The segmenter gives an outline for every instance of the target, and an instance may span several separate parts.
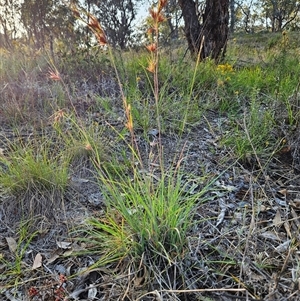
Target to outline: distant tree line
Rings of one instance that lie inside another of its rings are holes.
[[[234,29],[242,29],[249,33],[253,32],[258,29],[262,29],[274,32],[281,31],[285,29],[295,30],[299,30],[300,24],[300,1],[294,0],[250,0],[246,1],[240,0],[231,0],[234,4],[234,9],[231,10],[234,21]]]
[[[0,47],[13,48],[15,41],[20,41],[24,44],[33,46],[38,49],[53,46],[54,41],[62,43],[70,47],[81,45],[91,46],[93,42],[92,36],[87,28],[78,22],[69,8],[71,2],[76,4],[88,13],[95,15],[100,21],[112,46],[124,49],[129,46],[139,44],[145,37],[144,33],[135,28],[136,23],[142,20],[137,20],[139,7],[147,7],[150,1],[142,0],[72,0],[0,0]],[[161,43],[170,43],[184,36],[188,43],[188,47],[193,56],[200,54],[202,58],[209,56],[214,58],[222,56],[225,52],[227,36],[230,32],[243,31],[250,33],[260,30],[268,30],[274,32],[286,29],[299,30],[300,1],[290,0],[168,0],[165,12],[166,21],[161,29]],[[144,31],[147,27],[146,11],[143,29]],[[217,41],[217,35],[221,41]]]

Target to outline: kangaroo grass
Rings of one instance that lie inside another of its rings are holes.
[[[162,11],[168,1],[158,1],[158,5],[150,9],[151,20],[150,29],[153,38],[146,47],[149,52],[146,68],[147,78],[151,80],[157,131],[157,135],[150,144],[150,150],[148,163],[142,158],[137,142],[134,125],[133,110],[122,89],[121,95],[126,121],[124,125],[130,136],[129,143],[123,134],[119,134],[120,138],[128,144],[131,158],[131,169],[126,173],[122,173],[117,169],[109,170],[101,164],[101,157],[94,148],[95,156],[95,166],[98,172],[99,184],[104,197],[106,207],[104,216],[87,219],[87,228],[81,231],[87,235],[81,239],[88,247],[88,252],[98,254],[99,258],[94,266],[121,265],[128,263],[127,267],[132,266],[135,273],[144,266],[149,274],[159,278],[157,271],[161,269],[166,271],[160,276],[166,279],[161,284],[171,282],[169,273],[175,268],[177,274],[181,274],[177,268],[177,262],[184,261],[188,253],[187,244],[187,237],[194,223],[193,218],[196,206],[203,201],[204,190],[195,193],[185,184],[180,173],[180,159],[176,164],[176,169],[167,168],[164,161],[163,149],[161,135],[162,131],[161,108],[161,97],[158,73],[159,61],[159,26],[165,20]],[[76,17],[86,23],[89,28],[93,31],[100,45],[105,45],[110,50],[105,34],[99,22],[92,16],[88,14],[90,20],[87,24],[77,8],[73,7],[73,11]],[[122,87],[113,56],[111,56],[120,87]],[[182,132],[187,121],[187,111],[180,129]],[[194,85],[195,77],[193,77],[192,86]],[[179,282],[184,283],[183,278]]]
[[[116,180],[109,176],[100,175],[100,179],[104,185],[106,191],[105,196],[107,207],[107,211],[106,216],[102,219],[92,219],[89,224],[93,226],[91,233],[102,246],[105,254],[110,254],[100,257],[105,261],[112,258],[116,258],[119,260],[128,256],[139,262],[142,257],[156,261],[155,257],[163,257],[169,262],[180,254],[184,254],[186,240],[186,236],[192,224],[192,211],[200,194],[191,195],[186,191],[179,178],[171,175],[162,175],[160,178],[149,175],[140,175],[136,174],[133,179],[120,177]]]

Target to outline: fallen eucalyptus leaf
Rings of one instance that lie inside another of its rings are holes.
[[[39,252],[35,257],[32,268],[32,270],[34,270],[42,266],[42,259],[43,259],[41,254]]]
[[[10,237],[6,237],[5,239],[6,239],[9,249],[12,253],[15,253],[17,249],[17,244],[14,238]]]
[[[277,210],[276,214],[273,220],[273,222],[274,226],[279,227],[277,226],[281,226],[282,222],[280,211],[281,210]]]
[[[67,242],[61,241],[63,242],[56,241],[58,247],[62,249],[70,249],[71,247],[72,242],[71,244],[71,242]]]

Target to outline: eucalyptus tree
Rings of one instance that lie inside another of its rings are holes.
[[[94,0],[86,0],[86,4],[89,11],[97,16],[101,20],[101,24],[105,30],[109,43],[114,47],[118,46],[122,49],[126,48],[130,43],[132,39],[132,35],[134,31],[134,22],[136,18],[137,14],[137,9],[138,5],[141,0],[108,0],[104,1]]]
[[[209,57],[216,60],[223,57],[225,54],[228,37],[229,27],[229,0],[206,0],[204,12],[200,17],[197,13],[197,6],[195,1],[191,0],[178,0],[179,5],[181,8],[185,25],[184,26],[185,35],[188,43],[189,50],[194,58],[200,55],[201,60],[202,59]]]
[[[63,40],[72,35],[74,31],[74,17],[63,1],[49,0],[23,0],[20,6],[20,22],[26,33],[28,43],[33,43],[36,48],[44,48],[48,43],[52,43],[53,39],[55,38]]]
[[[1,47],[10,48],[12,47],[12,41],[17,38],[20,34],[20,29],[18,25],[19,23],[19,18],[20,2],[13,0],[0,0],[0,33],[1,31],[2,35],[0,38],[0,45]]]
[[[170,32],[169,36],[170,40],[174,40],[178,39],[179,35],[179,31],[181,15],[180,10],[178,7],[177,2],[177,0],[168,0],[168,1],[165,7],[165,11],[166,19]]]
[[[230,0],[229,3],[230,19],[230,24],[229,29],[230,27],[230,32],[233,33],[235,28],[236,13],[235,10],[236,5],[235,0]]]
[[[282,30],[295,20],[298,16],[300,9],[300,1],[294,0],[263,0],[262,3],[263,10],[267,21],[271,25],[271,29],[273,32]]]
[[[263,23],[264,23],[262,15],[262,6],[261,8],[262,2],[259,0],[250,0],[246,1],[242,0],[237,0],[235,1],[236,7],[236,26],[243,30],[247,33],[253,33],[255,30],[255,26],[256,28],[259,24],[261,28]]]

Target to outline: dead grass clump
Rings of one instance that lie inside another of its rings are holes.
[[[43,189],[42,191],[41,187],[36,187],[35,188],[33,184],[28,190],[21,195],[15,196],[7,196],[2,199],[1,206],[4,213],[2,217],[2,222],[7,228],[16,229],[24,220],[29,221],[31,225],[30,230],[31,233],[37,230],[42,233],[52,225],[57,223],[65,218],[64,213],[64,209],[65,201],[63,193],[54,189],[52,191]],[[41,218],[45,221],[40,223]]]

